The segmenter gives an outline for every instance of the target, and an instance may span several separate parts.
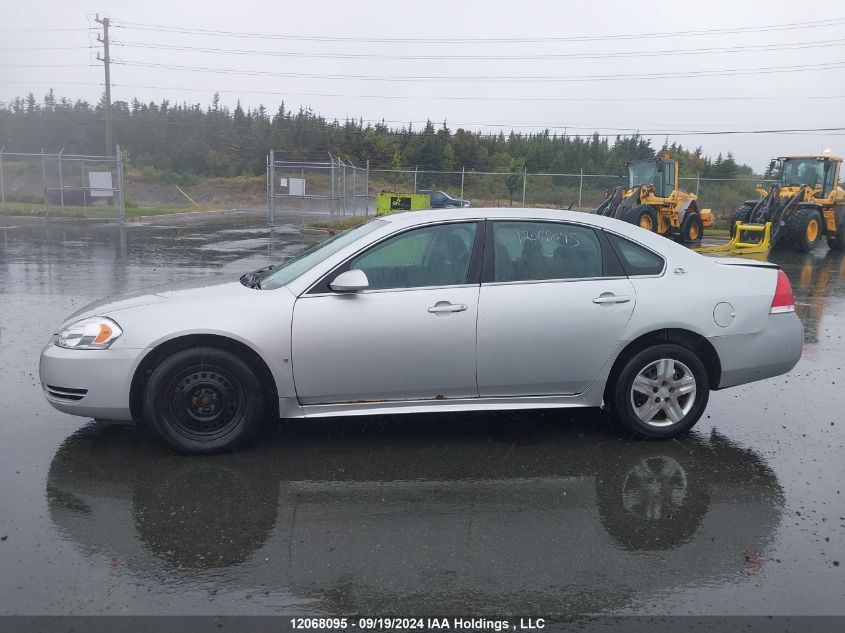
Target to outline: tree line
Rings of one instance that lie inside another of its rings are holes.
[[[681,175],[723,179],[753,175],[751,167],[737,164],[730,152],[713,158],[704,155],[700,147],[693,150],[667,140],[662,148],[653,147],[651,140],[636,134],[610,138],[597,135],[574,136],[550,131],[482,133],[429,122],[417,129],[412,125],[391,127],[383,121],[374,123],[357,120],[329,120],[307,107],[288,110],[283,102],[273,114],[266,107],[244,108],[239,101],[233,109],[221,104],[217,93],[208,105],[169,102],[115,101],[112,106],[114,142],[120,144],[131,165],[157,171],[162,177],[263,175],[266,155],[272,148],[280,159],[327,160],[328,153],[360,165],[369,160],[372,168],[493,171],[515,173],[528,172],[617,174],[626,161],[649,157],[666,148],[680,161]],[[39,101],[32,93],[0,105],[0,143],[9,151],[34,152],[40,151],[100,155],[105,151],[104,100],[97,103],[56,97],[52,89]]]

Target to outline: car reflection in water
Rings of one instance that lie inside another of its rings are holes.
[[[90,424],[67,439],[54,457],[47,483],[50,516],[59,530],[90,558],[114,561],[123,572],[143,582],[191,583],[204,580],[233,589],[255,589],[258,598],[284,592],[318,600],[322,610],[338,613],[536,613],[574,615],[634,604],[650,594],[706,584],[735,582],[766,563],[766,549],[780,521],[783,494],[774,474],[760,456],[715,434],[659,443],[621,440],[597,420],[561,423],[559,416],[549,415],[425,416],[412,419],[297,423],[273,431],[253,450],[227,455],[186,459],[142,440],[133,428]]]

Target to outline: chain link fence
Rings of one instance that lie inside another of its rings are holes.
[[[576,173],[487,172],[467,170],[455,171],[438,171],[414,169],[396,170],[372,169],[370,173],[371,195],[375,196],[378,192],[411,193],[427,190],[443,191],[456,198],[467,200],[475,207],[525,206],[530,207],[561,208],[588,211],[597,207],[614,187],[626,183],[625,177],[610,174]],[[734,208],[746,200],[759,197],[755,190],[762,181],[757,178],[717,178],[688,177],[679,179],[681,188],[698,195],[701,207],[712,208],[717,218],[729,218]]]
[[[369,215],[373,210],[369,193],[369,167],[363,168],[330,156],[327,162],[280,160],[271,151],[267,158],[267,218],[270,225],[274,225],[278,216],[299,216],[301,224],[305,224],[308,219],[315,220],[325,219],[333,223],[338,223],[349,217]]]
[[[600,204],[612,188],[625,182],[619,175],[586,173],[489,172],[472,170],[374,169],[331,156],[325,161],[281,160],[272,152],[267,156],[265,177],[197,178],[192,183],[168,184],[157,179],[158,174],[145,174],[145,168],[133,168],[125,179],[120,150],[115,157],[36,153],[9,153],[0,148],[0,215],[39,215],[50,218],[126,218],[125,206],[131,206],[131,214],[226,209],[256,209],[264,196],[268,224],[293,221],[303,225],[317,221],[339,224],[350,218],[374,215],[378,193],[415,193],[428,190],[441,191],[479,207],[521,206],[571,209],[589,211]],[[716,219],[729,219],[734,208],[746,200],[756,199],[760,179],[743,177],[723,179],[681,177],[680,188],[698,195],[700,206],[713,209]]]
[[[6,152],[0,147],[0,215],[32,215],[50,218],[102,218],[125,219],[125,212],[122,158],[118,147],[116,157],[38,153],[20,153]]]

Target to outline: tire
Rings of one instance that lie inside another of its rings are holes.
[[[626,222],[639,226],[644,229],[649,231],[656,232],[658,224],[655,210],[650,205],[636,205],[626,211],[622,219]]]
[[[732,216],[729,227],[729,233],[730,237],[734,236],[736,222],[739,221],[743,223],[747,223],[753,210],[753,206],[746,203],[736,208]]]
[[[143,400],[144,417],[149,426],[166,443],[179,452],[200,454],[226,451],[243,445],[255,436],[265,414],[265,402],[260,381],[250,367],[238,357],[226,351],[210,347],[201,347],[178,352],[166,359],[152,372],[146,387]]]
[[[645,439],[665,439],[675,437],[691,429],[702,415],[709,399],[709,377],[702,361],[688,348],[668,343],[655,345],[639,352],[625,362],[614,381],[609,387],[606,399],[614,419],[634,435]],[[689,388],[691,383],[693,391],[678,397],[673,395],[674,389]],[[660,371],[670,368],[674,370],[669,380],[662,380]],[[667,401],[673,403],[674,418],[665,405]],[[645,409],[650,400],[655,409]],[[647,389],[652,392],[648,395],[643,389]]]
[[[685,243],[692,243],[701,241],[703,234],[703,222],[699,213],[696,211],[694,212],[688,212],[685,216],[680,228],[680,240]]]
[[[823,230],[822,219],[821,215],[817,209],[812,207],[799,207],[792,215],[787,226],[789,238],[794,249],[800,252],[812,253],[821,238]]]
[[[827,238],[827,243],[830,250],[841,251],[845,250],[845,245],[841,236]]]

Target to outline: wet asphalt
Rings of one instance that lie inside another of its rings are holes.
[[[292,223],[266,229],[259,214],[235,213],[221,216],[154,220],[127,225],[0,218],[0,614],[441,614],[577,616],[587,614],[845,614],[845,518],[843,441],[845,437],[845,258],[822,247],[813,255],[772,254],[792,280],[806,336],[803,359],[789,375],[712,394],[706,415],[688,437],[667,443],[625,440],[595,412],[487,414],[340,419],[270,425],[254,447],[234,454],[208,457],[175,456],[130,426],[105,425],[55,412],[44,400],[37,377],[38,353],[58,322],[85,303],[108,294],[176,280],[259,268],[321,238],[301,234]]]

